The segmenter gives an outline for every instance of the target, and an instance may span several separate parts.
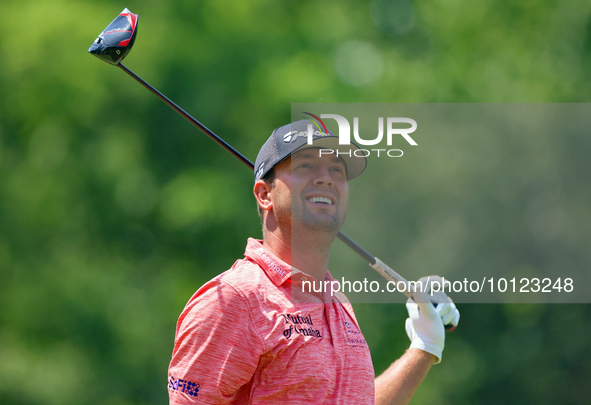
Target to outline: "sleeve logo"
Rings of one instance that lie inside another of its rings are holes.
[[[176,379],[172,376],[170,376],[168,388],[173,390],[187,394],[191,396],[198,397],[199,387],[200,389],[200,384],[188,380],[180,379]]]

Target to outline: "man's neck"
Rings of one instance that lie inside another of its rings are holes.
[[[325,279],[328,267],[330,246],[334,240],[334,236],[328,235],[324,232],[319,233],[315,232],[306,232],[306,237],[292,237],[291,233],[286,235],[273,232],[264,234],[263,245],[278,257],[295,268],[315,278],[316,280],[321,281]]]

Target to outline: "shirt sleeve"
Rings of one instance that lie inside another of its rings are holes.
[[[252,319],[251,302],[236,288],[215,278],[202,287],[186,306],[178,320],[172,359],[169,366],[168,379],[168,388],[170,404],[225,404],[230,403],[249,393],[248,388],[264,349],[264,343]]]

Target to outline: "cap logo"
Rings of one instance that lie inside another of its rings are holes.
[[[328,131],[325,125],[321,119],[321,118],[313,114],[308,112],[304,112],[304,114],[306,114],[314,118],[317,121],[314,121],[310,119],[307,119],[310,121],[317,127],[318,131],[315,131],[315,137],[329,136]],[[312,144],[312,140],[308,137],[308,144]],[[321,130],[321,128],[318,123],[322,124],[322,128]],[[324,129],[323,133],[322,129]]]
[[[309,115],[315,119],[316,121],[306,118],[312,123],[308,125],[307,131],[291,131],[284,135],[283,139],[284,143],[293,143],[299,138],[303,137],[307,137],[307,142],[310,146],[314,139],[330,136],[330,135],[325,125],[321,119],[317,116],[311,113],[305,112],[305,114]],[[313,126],[317,129],[315,131]]]
[[[264,162],[260,164],[255,175],[255,177],[256,179],[260,178],[263,172],[264,168]]]
[[[300,136],[305,136],[306,134],[302,132],[295,131],[291,131],[285,135],[283,140],[284,140],[285,143],[292,143]],[[304,135],[299,135],[302,134]]]
[[[312,144],[312,140],[317,138],[330,136],[330,135],[321,131],[316,130],[315,132],[313,129],[312,124],[308,124],[308,131],[292,131],[284,135],[283,139],[284,143],[291,143],[295,142],[298,138],[308,138],[308,144]]]

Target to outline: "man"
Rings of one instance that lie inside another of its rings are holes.
[[[250,403],[373,404],[408,403],[432,365],[440,361],[445,337],[443,322],[457,324],[460,315],[450,301],[434,307],[425,292],[418,291],[413,295],[418,303],[408,302],[409,316],[406,327],[412,346],[379,377],[375,378],[369,350],[360,330],[352,308],[344,296],[312,291],[301,286],[334,280],[328,270],[329,249],[345,219],[349,192],[348,181],[357,176],[365,169],[365,158],[345,153],[358,149],[355,145],[338,145],[338,138],[331,133],[313,132],[309,121],[298,121],[275,130],[261,149],[256,161],[254,192],[262,222],[263,240],[248,239],[244,258],[200,288],[190,300],[178,320],[173,354],[169,369],[168,391],[171,404],[246,404]]]

